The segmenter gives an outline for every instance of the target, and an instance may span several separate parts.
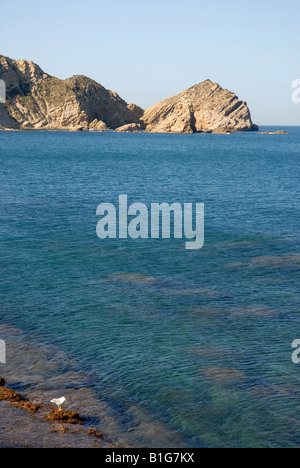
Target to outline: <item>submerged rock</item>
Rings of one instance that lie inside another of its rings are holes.
[[[236,307],[229,310],[230,315],[239,317],[239,316],[243,317],[249,315],[247,316],[262,317],[273,317],[279,314],[276,310],[275,310],[267,308],[251,307],[239,307],[241,308]]]
[[[166,288],[161,290],[168,295],[181,296],[201,296],[210,298],[214,298],[219,297],[219,293],[217,291],[208,289],[196,289],[198,288],[192,289],[174,289]]]
[[[251,260],[251,261],[257,265],[264,266],[272,266],[285,265],[296,264],[296,265],[300,264],[300,253],[295,253],[297,254],[292,254],[284,255],[280,257],[270,256],[261,257],[257,257]]]
[[[292,254],[286,254],[278,257],[274,256],[268,256],[258,257],[252,258],[247,261],[230,263],[225,265],[225,268],[233,269],[262,268],[280,268],[289,269],[298,268],[300,261],[300,253],[294,253]]]
[[[247,376],[242,372],[236,369],[232,368],[215,368],[213,367],[211,368],[200,369],[199,372],[203,374],[208,378],[216,382],[224,384],[229,383],[227,384],[243,382],[247,380]]]
[[[141,274],[129,273],[115,273],[113,274],[108,276],[108,279],[116,280],[120,281],[136,283],[149,284],[157,283],[159,280],[153,277]]]

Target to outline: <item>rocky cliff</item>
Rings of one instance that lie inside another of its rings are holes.
[[[143,122],[147,132],[172,133],[194,133],[199,132],[212,133],[224,133],[234,131],[245,131],[258,130],[257,126],[253,124],[248,106],[245,101],[240,101],[235,94],[227,90],[222,89],[219,85],[208,80],[174,96],[166,99],[156,104],[145,111],[143,118]]]
[[[103,130],[109,128],[114,129],[130,123],[140,123],[141,108],[133,104],[129,105],[115,93],[106,89],[96,82],[84,76],[74,76],[66,80],[61,80],[44,73],[39,66],[31,62],[10,59],[0,55],[0,79],[5,81],[7,90],[6,97],[6,104],[0,105],[0,126],[8,128],[21,129],[27,128],[46,129],[82,129]]]
[[[7,99],[5,104],[0,104],[0,128],[21,129],[57,129],[102,131],[109,129],[116,129],[120,132],[140,131],[144,128],[147,132],[176,133],[194,133],[198,132],[213,133],[223,133],[235,131],[245,131],[258,130],[257,126],[252,123],[250,112],[246,102],[240,101],[234,93],[223,89],[219,85],[208,80],[156,104],[145,111],[135,104],[128,104],[115,93],[106,89],[96,82],[84,76],[74,76],[63,81],[47,74],[37,65],[32,62],[21,60],[14,60],[0,55],[0,79],[5,80],[7,91]]]

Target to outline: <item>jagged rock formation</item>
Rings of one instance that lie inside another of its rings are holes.
[[[89,129],[92,131],[93,130],[97,131],[101,131],[108,130],[108,128],[106,124],[102,121],[96,119],[89,125]]]
[[[7,89],[7,103],[0,106],[0,126],[15,129],[77,129],[81,128],[101,131],[108,128],[114,129],[126,124],[139,122],[139,108],[133,104],[129,105],[115,93],[106,89],[96,82],[84,76],[74,76],[66,80],[61,80],[44,73],[39,66],[31,62],[10,59],[0,55],[0,79],[5,81]]]
[[[115,132],[124,133],[137,133],[141,132],[142,128],[140,124],[132,123],[134,124],[128,124],[120,127],[115,130]]]
[[[101,131],[109,129],[115,129],[119,132],[137,132],[144,129],[148,132],[175,133],[194,133],[198,132],[215,133],[229,133],[235,131],[245,131],[258,130],[257,126],[252,123],[250,112],[246,102],[240,101],[234,93],[223,89],[219,85],[208,80],[193,87],[177,95],[164,100],[156,104],[145,111],[135,104],[128,104],[115,93],[106,89],[96,82],[84,76],[79,75],[65,80],[61,80],[47,74],[37,65],[32,62],[21,60],[14,60],[0,55],[0,79],[5,80],[7,91],[7,99],[5,104],[0,104],[0,129],[66,129],[74,131],[90,130],[95,131]]]
[[[222,89],[218,84],[208,80],[176,95],[164,100],[146,110],[143,116],[143,122],[147,132],[166,133],[194,133],[199,132],[212,133],[225,133],[233,131],[245,131],[258,130],[258,127],[252,123],[250,112],[246,102],[240,101],[235,94],[227,90]]]
[[[144,109],[143,109],[139,106],[133,103],[131,103],[126,107],[132,112],[135,117],[135,122],[139,122],[142,118],[144,114]]]

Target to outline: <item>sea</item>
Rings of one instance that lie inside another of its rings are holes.
[[[300,158],[300,127],[281,127],[288,135],[263,135],[255,132],[230,135],[133,134],[82,132],[32,131],[0,132],[0,338],[6,342],[6,364],[0,362],[0,375],[8,377],[13,388],[46,401],[65,394],[71,407],[81,411],[114,442],[135,447],[202,448],[300,447],[300,366],[295,361],[295,340],[300,340],[299,278],[300,258],[299,162]],[[205,203],[205,242],[202,249],[186,250],[184,238],[134,239],[100,239],[96,233],[98,204],[108,203],[118,206],[119,195],[128,195],[128,203],[143,203],[149,207],[154,203]],[[273,127],[261,127],[260,131],[279,130]]]

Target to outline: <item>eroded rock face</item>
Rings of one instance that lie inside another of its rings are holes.
[[[102,121],[96,119],[89,125],[89,129],[91,130],[103,132],[102,131],[108,130],[108,128],[106,124]]]
[[[245,101],[240,101],[235,94],[223,89],[217,84],[208,80],[176,95],[160,102],[145,111],[140,107],[134,104],[128,104],[115,93],[106,89],[98,83],[84,76],[79,75],[65,80],[61,80],[44,73],[40,67],[32,62],[21,60],[14,60],[0,55],[0,79],[5,80],[7,91],[7,104],[0,104],[0,129],[66,129],[75,131],[88,130],[101,131],[111,128],[120,131],[138,131],[145,128],[147,132],[178,133],[194,133],[198,132],[215,133],[229,133],[235,131],[243,131],[258,130],[257,126],[253,125],[249,109]],[[127,129],[118,130],[127,125]]]
[[[19,129],[76,129],[80,127],[87,129],[103,130],[109,128],[114,129],[130,123],[140,121],[137,117],[137,106],[131,105],[131,107],[115,93],[106,89],[96,82],[84,76],[74,76],[66,80],[61,80],[44,73],[39,66],[31,62],[10,59],[0,55],[0,79],[5,80],[7,91],[7,103],[0,105],[0,127]]]
[[[166,99],[160,102],[146,110],[142,118],[147,132],[166,133],[194,133],[198,132],[213,133],[225,133],[235,131],[245,131],[258,130],[257,126],[253,124],[248,106],[245,101],[240,101],[235,94],[227,90],[222,89],[218,84],[208,80],[174,96]]]
[[[142,129],[140,124],[132,123],[134,124],[130,124],[122,126],[116,129],[115,132],[124,133],[137,133],[141,132]]]
[[[18,60],[14,60],[0,55],[0,78],[6,82],[6,93],[8,98],[11,99],[18,95],[25,96],[29,94],[33,86],[39,81],[50,77],[38,66],[38,65],[30,61]]]
[[[130,111],[131,111],[134,116],[135,120],[134,121],[135,123],[139,123],[143,116],[145,111],[139,106],[133,103],[131,103],[127,106]]]

